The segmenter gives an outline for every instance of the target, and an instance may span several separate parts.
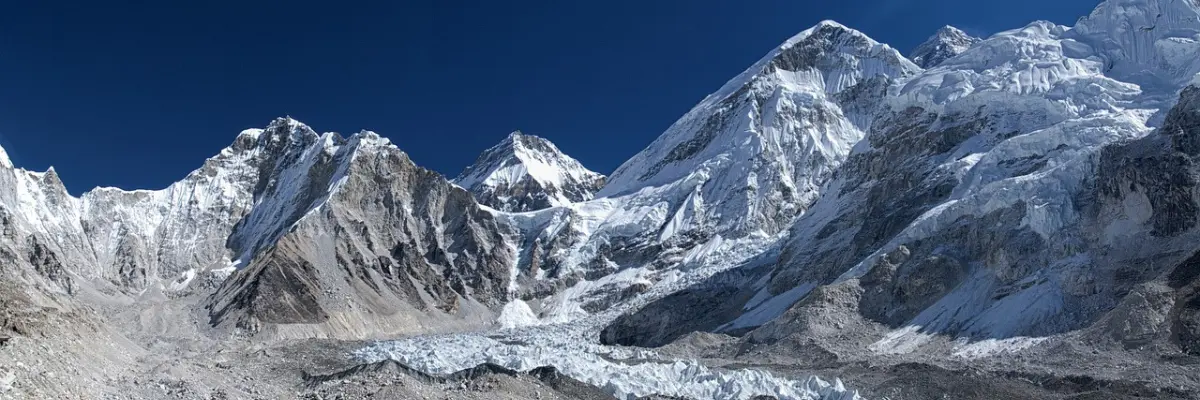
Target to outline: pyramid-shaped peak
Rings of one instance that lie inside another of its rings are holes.
[[[890,46],[879,42],[862,32],[851,28],[832,20],[824,20],[790,38],[763,58],[740,76],[731,81],[717,93],[722,93],[732,88],[730,84],[739,86],[749,81],[751,76],[770,72],[779,69],[790,71],[817,69],[824,73],[838,74],[837,70],[852,68],[855,63],[846,60],[873,60],[903,73],[917,72],[919,68]],[[835,92],[842,88],[833,88]]]
[[[931,68],[962,53],[981,40],[955,27],[947,25],[941,28],[933,35],[923,43],[915,48],[909,57],[914,63],[923,68]]]
[[[802,31],[786,41],[780,47],[782,50],[793,46],[809,38],[838,36],[845,35],[868,42],[872,44],[879,44],[876,41],[864,33],[832,20],[823,20],[811,27]]]
[[[949,25],[945,25],[936,32],[935,37],[972,37],[964,31],[956,27]]]
[[[503,211],[531,211],[590,199],[603,182],[604,176],[589,170],[572,157],[566,155],[547,139],[514,131],[498,144],[484,151],[471,166],[465,169],[453,182],[473,192],[481,203]]]

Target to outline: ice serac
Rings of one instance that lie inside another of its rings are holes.
[[[514,212],[532,211],[590,200],[605,182],[605,176],[588,170],[576,160],[563,153],[550,141],[536,136],[524,134],[518,131],[511,134],[503,141],[482,153],[474,164],[462,172],[454,181],[474,194],[480,203],[501,211]]]
[[[1042,21],[991,36],[935,67],[898,82],[873,124],[807,213],[796,221],[774,255],[758,265],[774,266],[720,277],[700,290],[668,298],[614,324],[607,332],[612,342],[649,343],[672,339],[670,334],[638,335],[639,326],[687,321],[692,329],[703,329],[686,316],[671,312],[719,294],[720,305],[705,309],[710,329],[736,333],[750,331],[755,340],[768,342],[792,335],[832,338],[847,323],[881,327],[892,332],[858,344],[879,352],[911,352],[939,335],[977,340],[1003,340],[1096,328],[1120,337],[1136,337],[1144,327],[1162,340],[1164,330],[1129,320],[1135,299],[1155,299],[1165,274],[1189,264],[1179,257],[1193,253],[1191,218],[1194,201],[1188,189],[1194,179],[1185,161],[1144,144],[1114,155],[1127,141],[1141,142],[1159,126],[1161,132],[1191,132],[1195,89],[1180,90],[1193,80],[1197,63],[1175,58],[1200,50],[1200,44],[1190,38],[1200,26],[1194,1],[1106,1],[1074,28]],[[1159,176],[1182,187],[1144,181],[1144,176]],[[1113,165],[1122,165],[1124,178],[1112,182]],[[1190,135],[1183,134],[1172,140],[1190,147]],[[1145,158],[1155,154],[1168,160],[1164,166]]]
[[[914,63],[923,68],[932,68],[953,57],[965,51],[980,40],[952,26],[944,26],[926,41],[913,50],[909,57]]]
[[[1200,6],[1195,1],[1183,0],[1110,0],[1102,3],[1089,15],[1079,20],[1072,33],[1083,46],[1071,44],[1072,50],[1078,53],[1091,51],[1104,61],[1105,74],[1142,86],[1162,89],[1177,88],[1189,82],[1200,69],[1200,65],[1194,61],[1200,56],[1198,42],[1200,38]]]
[[[344,138],[336,134],[320,135],[300,125],[270,126],[257,143],[282,156],[264,159],[251,210],[235,227],[228,244],[244,266],[223,283],[207,302],[212,325],[241,334],[265,334],[275,338],[329,337],[356,338],[420,332],[466,324],[490,324],[495,310],[507,300],[513,254],[505,239],[509,231],[473,200],[471,194],[434,172],[416,166],[406,154],[375,133],[364,132]]]

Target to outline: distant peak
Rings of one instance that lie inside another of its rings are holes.
[[[873,42],[875,41],[863,33],[832,20],[823,20],[810,28],[803,31],[784,42],[781,48],[787,48],[808,38],[816,34],[826,32],[841,32],[861,37]]]
[[[384,137],[373,131],[367,130],[361,130],[360,132],[351,136],[348,140],[352,142],[373,146],[391,146],[392,144],[389,138]]]
[[[292,141],[299,141],[304,142],[317,139],[320,135],[309,126],[289,116],[274,119],[266,128],[265,133],[269,136],[265,138],[271,141],[277,141],[286,138]]]
[[[245,137],[249,138],[256,139],[264,132],[264,129],[254,128],[252,129],[246,129],[239,133],[238,137]]]
[[[590,199],[603,181],[603,175],[588,170],[576,160],[566,155],[547,139],[514,131],[498,144],[487,149],[478,157],[475,163],[464,170],[453,182],[472,192],[481,203],[503,211],[528,211]]]
[[[916,48],[909,57],[914,63],[923,68],[932,68],[962,53],[981,40],[968,34],[960,29],[947,25],[937,30],[937,32]]]
[[[546,139],[535,135],[526,134],[519,130],[510,133],[503,141],[487,150],[486,153],[510,153],[516,156],[521,157],[533,153],[545,153],[557,155],[562,153],[553,143]]]
[[[519,130],[517,130],[512,132],[502,141],[496,146],[493,146],[498,148],[508,146],[518,146],[528,140],[529,140],[530,136],[525,134]]]
[[[273,128],[277,129],[282,128],[292,128],[305,125],[297,120],[289,116],[284,116],[282,117],[278,117],[271,121],[268,125],[267,129],[271,129]]]
[[[971,37],[966,32],[956,27],[949,25],[945,25],[937,31],[936,37]]]
[[[886,44],[880,43],[864,33],[832,20],[824,20],[792,37],[787,40],[753,66],[749,71],[757,72],[770,61],[795,50],[799,47],[813,50],[822,55],[833,54],[837,53],[850,55],[856,58],[870,57],[877,58],[893,65],[899,65],[903,68],[916,70],[908,62],[900,53]]]
[[[836,21],[827,19],[819,22],[815,27],[830,27],[846,29],[851,29]]]
[[[377,133],[373,131],[367,130],[361,130],[360,132],[352,136],[352,138],[359,138],[363,140],[373,140],[382,139],[382,137]]]

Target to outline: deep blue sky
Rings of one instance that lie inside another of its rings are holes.
[[[943,25],[952,24],[975,34],[990,34],[1042,18],[1067,25],[1091,11],[1097,0],[755,0],[463,1],[459,0],[391,1],[194,2],[117,0],[106,2],[9,1],[0,7],[0,142],[19,166],[40,171],[53,164],[73,194],[98,186],[159,189],[182,177],[230,143],[241,129],[263,126],[276,116],[291,115],[321,131],[354,132],[367,128],[389,137],[422,165],[453,177],[482,151],[516,129],[548,138],[592,169],[607,174],[650,142],[688,109],[782,41],[824,19],[838,20],[906,53]]]

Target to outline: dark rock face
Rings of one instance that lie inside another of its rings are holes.
[[[687,289],[669,296],[642,310],[623,316],[602,330],[600,336],[602,344],[615,345],[653,347],[663,346],[691,332],[715,328],[720,315],[732,320],[741,309],[738,305],[725,300],[739,292],[735,287],[725,289]]]
[[[755,293],[745,289],[748,284],[762,277],[739,269],[734,269],[717,275],[703,284],[674,293],[639,310],[621,316],[600,332],[600,339],[603,344],[612,345],[655,347],[666,345],[692,332],[712,331],[722,324],[737,317],[743,311],[742,306]]]
[[[35,236],[32,235],[27,238],[29,251],[27,260],[34,268],[42,276],[66,290],[67,294],[71,294],[74,290],[73,283],[62,263],[54,252]]]
[[[1175,341],[1184,352],[1193,355],[1200,355],[1200,288],[1193,284],[1186,292],[1182,292],[1177,301],[1172,329]]]
[[[1166,240],[1196,231],[1200,216],[1200,167],[1196,164],[1200,156],[1200,88],[1192,86],[1184,89],[1176,106],[1169,112],[1163,125],[1158,132],[1133,142],[1105,149],[1098,175],[1097,196],[1101,203],[1116,203],[1120,199],[1130,196],[1144,196],[1148,201],[1152,212],[1149,222],[1152,228],[1151,235],[1158,240]],[[1200,280],[1200,251],[1165,270],[1166,285],[1175,291],[1168,296],[1174,305],[1169,314],[1171,340],[1187,353],[1200,355]],[[1145,334],[1151,337],[1162,334],[1159,330]]]
[[[260,327],[256,323],[277,324],[316,324],[328,320],[329,316],[319,304],[320,284],[313,279],[315,273],[313,265],[303,260],[290,259],[280,256],[269,256],[268,260],[257,264],[251,269],[238,274],[232,283],[236,283],[236,290],[230,292],[232,299],[221,308],[211,312],[211,322],[214,326],[222,324],[227,317],[237,315],[237,311],[246,311],[258,320],[239,320],[240,328],[253,331]]]
[[[224,325],[236,320],[235,326],[253,331],[262,324],[323,324],[334,314],[350,314],[367,320],[372,315],[389,316],[409,310],[457,314],[462,302],[476,302],[493,308],[507,301],[512,252],[504,243],[506,230],[476,204],[470,194],[435,173],[415,166],[404,153],[393,147],[365,143],[378,138],[369,136],[352,139],[364,142],[351,154],[323,159],[312,167],[313,186],[338,185],[332,193],[316,192],[300,197],[314,203],[293,214],[296,222],[280,225],[287,228],[276,243],[260,243],[261,250],[245,269],[227,280],[209,302],[213,325]],[[344,175],[325,173],[344,168]]]
[[[1168,276],[1168,285],[1172,288],[1179,289],[1189,285],[1200,277],[1200,252],[1197,252],[1174,268]]]

